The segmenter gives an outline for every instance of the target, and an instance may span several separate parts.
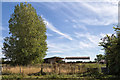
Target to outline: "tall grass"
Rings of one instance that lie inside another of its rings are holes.
[[[43,65],[40,64],[36,65],[22,66],[7,66],[3,65],[2,70],[2,74],[14,74],[12,73],[20,74],[18,73],[22,74],[20,73],[25,74],[29,75],[27,74],[40,73],[41,71],[41,67],[42,69],[42,71],[47,74],[54,74],[52,73],[61,74],[72,74],[79,73],[83,73],[87,71],[87,68],[100,68],[104,65],[98,64],[94,64],[96,63],[92,64],[86,63],[88,64],[41,64]]]

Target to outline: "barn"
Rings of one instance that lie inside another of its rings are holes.
[[[81,60],[85,61],[89,61],[90,59],[90,57],[67,57],[63,58],[59,57],[54,56],[56,57],[45,58],[44,61],[44,63],[52,63],[50,64],[55,63],[56,63],[64,61],[67,62],[72,61],[73,63],[74,59],[76,61],[83,61]]]
[[[45,58],[44,61],[46,63],[52,63],[50,64],[54,63],[57,63],[61,61],[63,61],[64,58],[58,57],[54,56],[56,57]]]
[[[73,61],[71,62],[81,61],[85,62],[89,62],[90,58],[91,57],[65,57],[64,61],[65,59],[65,62]]]

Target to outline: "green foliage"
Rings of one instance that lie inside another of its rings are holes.
[[[17,80],[22,79],[26,76],[24,76],[21,74],[12,74],[12,73],[8,75],[3,75],[2,78],[3,80],[6,79],[4,80],[8,79],[7,80],[11,79],[14,80],[19,79]]]
[[[119,33],[120,28],[115,28],[116,33],[117,31],[117,36],[114,35],[114,34],[111,36],[105,35],[107,36],[103,38],[102,41],[101,43],[100,41],[100,46],[103,46],[103,48],[105,51],[106,59],[107,63],[107,67],[109,71],[110,74],[119,75],[120,75],[120,31]]]
[[[98,62],[104,59],[105,59],[105,55],[100,54],[95,56],[98,58],[95,58],[95,61]]]
[[[9,21],[9,34],[11,34],[11,36],[4,39],[3,48],[3,53],[6,57],[7,58],[11,60],[12,64],[17,65],[24,65],[38,63],[42,62],[44,57],[45,57],[47,49],[47,45],[46,40],[47,39],[46,32],[46,25],[45,25],[43,20],[42,17],[37,15],[36,11],[31,5],[31,4],[24,3],[20,3],[20,5],[16,5],[14,11],[14,12],[11,16],[10,20]]]

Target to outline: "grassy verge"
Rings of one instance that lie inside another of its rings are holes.
[[[64,74],[57,75],[59,74],[44,75],[30,75],[32,76],[21,74],[14,74],[6,75],[2,75],[2,79],[5,80],[10,80],[8,79],[16,80],[20,79],[20,80],[24,79],[22,80],[29,79],[38,79],[42,78],[46,79],[50,78],[48,79],[74,79],[72,78],[76,79],[81,78],[79,79],[90,80],[94,80],[92,79],[97,80],[109,79],[114,78],[118,78],[118,77],[111,75],[106,75],[98,73],[97,74],[89,73],[86,73],[82,74],[74,74],[70,75]]]

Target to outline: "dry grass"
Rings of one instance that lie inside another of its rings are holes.
[[[20,73],[27,74],[36,73],[40,71],[42,69],[40,67],[28,66],[19,66],[11,67],[13,66],[5,67],[3,65],[2,69],[2,73],[8,72],[15,73]]]
[[[55,73],[59,74],[63,73],[67,74],[72,73],[81,73],[86,71],[86,69],[84,65],[69,64],[53,64],[55,65],[47,64],[43,64],[42,68],[43,66],[43,72],[48,73]],[[19,73],[28,74],[37,73],[41,71],[41,65],[35,65],[33,66],[14,66],[16,67],[9,66],[5,67],[4,65],[2,68],[2,73],[8,72],[15,73]]]

